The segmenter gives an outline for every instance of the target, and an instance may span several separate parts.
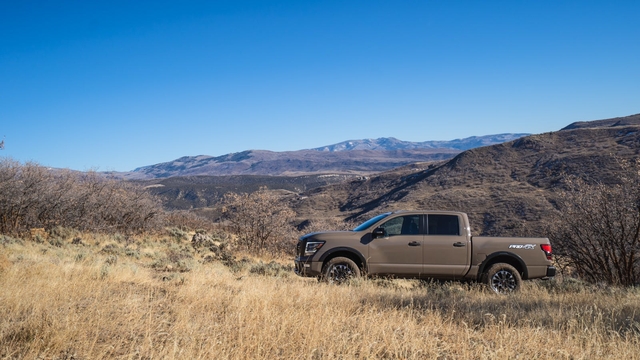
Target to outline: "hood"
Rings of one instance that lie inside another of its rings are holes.
[[[348,231],[328,231],[324,232],[315,232],[307,234],[301,236],[299,240],[306,240],[311,239],[318,240],[329,241],[333,239],[339,239],[343,240],[347,238],[351,237],[359,239],[363,234],[362,232]]]

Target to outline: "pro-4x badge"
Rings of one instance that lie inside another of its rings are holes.
[[[510,246],[509,244],[509,249],[521,249],[530,250],[535,249],[536,245],[534,244],[511,244]]]

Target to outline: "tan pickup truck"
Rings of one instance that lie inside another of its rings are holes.
[[[304,235],[298,240],[295,262],[295,273],[301,276],[316,277],[331,282],[340,283],[351,277],[358,277],[364,274],[378,276],[390,276],[400,278],[408,278],[482,281],[498,294],[518,290],[523,279],[547,278],[555,276],[556,269],[552,264],[551,246],[547,238],[485,237],[471,236],[468,217],[465,213],[446,211],[398,211],[381,214],[367,221],[350,231],[321,232]]]

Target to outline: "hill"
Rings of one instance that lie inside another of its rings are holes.
[[[357,175],[321,174],[319,175],[284,176],[250,175],[203,176],[178,176],[174,177],[134,181],[146,187],[148,191],[160,198],[165,208],[172,210],[185,210],[210,207],[215,206],[227,192],[242,193],[250,193],[256,191],[262,187],[278,190],[285,193],[289,192],[300,193],[310,189],[341,182],[358,176]]]
[[[574,122],[561,130],[568,130],[580,128],[608,127],[622,126],[631,125],[640,125],[640,114],[633,115],[608,119],[592,121],[588,121]]]
[[[311,190],[288,200],[302,219],[324,216],[361,220],[379,212],[400,209],[446,209],[464,211],[469,214],[474,233],[488,235],[540,235],[544,221],[552,212],[557,194],[563,187],[563,175],[570,174],[607,183],[612,181],[613,174],[620,169],[612,157],[637,158],[640,151],[640,126],[608,121],[572,126],[556,132],[529,136],[505,143],[466,151],[449,160],[439,164],[423,165],[418,164],[389,171],[364,179],[353,179],[345,182]]]

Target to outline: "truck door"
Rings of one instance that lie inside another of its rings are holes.
[[[470,253],[470,243],[461,226],[461,220],[458,215],[450,214],[427,214],[427,230],[422,248],[423,252],[424,265],[423,270],[425,276],[432,277],[442,277],[447,278],[460,277],[464,275],[468,268]]]
[[[424,217],[423,215],[414,214],[394,217],[388,220],[380,226],[384,231],[384,237],[373,239],[369,244],[369,272],[372,274],[390,274],[412,276],[421,275],[423,264],[423,254],[422,247],[424,235],[424,227],[421,221]]]

